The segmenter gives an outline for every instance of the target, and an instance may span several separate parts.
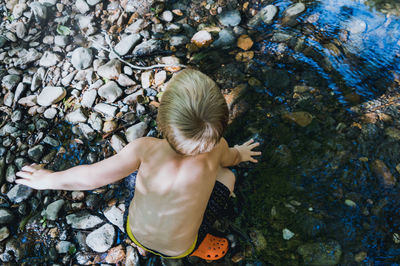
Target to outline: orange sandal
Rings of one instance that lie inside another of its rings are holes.
[[[201,258],[205,260],[217,260],[223,257],[224,257],[228,250],[228,240],[225,238],[217,237],[210,234],[207,234],[206,236],[199,246],[190,256],[196,256]]]

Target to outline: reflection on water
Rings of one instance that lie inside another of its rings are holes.
[[[282,23],[283,12],[293,1],[268,1],[279,7],[278,19],[271,25],[260,25],[256,30],[257,39],[256,56],[250,64],[248,72],[259,80],[259,84],[251,84],[253,92],[243,97],[253,106],[242,119],[234,122],[227,136],[233,142],[239,142],[257,132],[267,142],[261,163],[251,170],[248,177],[238,181],[238,222],[243,227],[255,227],[261,229],[268,242],[268,248],[262,252],[262,259],[274,265],[285,265],[312,264],[309,257],[322,255],[304,255],[307,244],[329,247],[328,243],[338,243],[340,265],[387,265],[400,261],[400,245],[399,184],[392,180],[399,178],[400,164],[400,147],[398,77],[400,70],[400,30],[399,3],[395,1],[377,1],[323,0],[319,1],[305,1],[307,10],[297,18],[298,24],[288,25]],[[304,127],[291,123],[284,119],[286,112],[308,112],[312,117],[312,122]],[[282,239],[282,230],[287,228],[295,233],[295,237],[289,241]],[[237,127],[247,129],[239,137]],[[263,5],[255,4],[253,8],[260,9]]]

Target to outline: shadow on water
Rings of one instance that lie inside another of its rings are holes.
[[[264,141],[262,161],[251,169],[238,169],[241,174],[237,183],[236,211],[239,217],[236,222],[249,232],[255,228],[261,230],[267,241],[267,248],[259,252],[263,261],[275,265],[287,265],[310,264],[309,260],[298,255],[298,248],[305,243],[325,243],[332,240],[337,241],[341,247],[340,265],[363,263],[370,265],[386,265],[400,261],[399,235],[400,231],[399,204],[398,198],[400,186],[387,181],[399,178],[398,168],[400,160],[398,94],[400,18],[388,9],[388,4],[399,5],[393,1],[327,1],[307,1],[307,11],[298,18],[299,24],[286,26],[278,22],[271,25],[262,25],[255,30],[254,36],[258,36],[255,57],[243,71],[256,78],[260,83],[250,85],[242,100],[251,106],[247,112],[232,123],[227,133],[230,143],[240,143],[257,133]],[[310,113],[313,118],[309,125],[302,127],[285,119],[285,113],[300,112]],[[282,239],[282,231],[285,227],[296,233],[291,240]],[[268,1],[280,7],[280,13],[292,3],[288,1]],[[287,39],[277,41],[278,37]]]

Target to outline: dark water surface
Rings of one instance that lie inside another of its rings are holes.
[[[400,162],[399,137],[388,132],[399,128],[398,96],[399,88],[398,82],[400,47],[400,30],[399,3],[395,1],[370,1],[326,0],[321,1],[304,1],[307,9],[298,19],[298,25],[285,26],[277,20],[271,25],[261,25],[256,31],[257,41],[255,58],[243,71],[260,80],[259,85],[251,86],[244,96],[250,107],[246,115],[234,121],[228,133],[228,139],[232,142],[241,142],[257,133],[264,142],[261,162],[238,180],[236,205],[239,217],[236,222],[243,228],[260,230],[267,240],[267,248],[259,253],[263,261],[275,265],[316,265],[299,254],[298,247],[310,242],[319,245],[332,241],[340,244],[340,265],[393,265],[400,261],[400,245],[396,234],[400,233],[399,184],[388,184],[383,181],[383,175],[399,178],[399,173],[396,169]],[[302,127],[283,119],[283,114],[300,111],[307,112],[314,117],[309,125]],[[268,1],[280,8],[278,18],[293,1]],[[273,41],[277,32],[292,35],[286,42]],[[283,240],[282,230],[286,228],[293,232],[295,236],[289,240]],[[243,175],[248,172],[242,168],[238,171]],[[308,86],[305,90],[298,89],[300,85]],[[372,122],[365,117],[377,117]],[[383,119],[388,114],[390,119]]]

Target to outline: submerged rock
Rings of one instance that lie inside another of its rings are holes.
[[[306,244],[299,246],[297,250],[300,255],[302,255],[305,265],[319,266],[322,265],[327,266],[331,265],[335,265],[339,263],[341,258],[342,252],[340,244],[336,241],[329,241],[327,242],[320,242],[316,243]]]
[[[302,127],[306,127],[307,126],[312,122],[313,118],[311,114],[307,112],[301,111],[298,112],[288,113],[282,115],[282,118],[287,120],[295,122],[297,124]]]
[[[386,188],[387,187],[393,187],[396,183],[396,179],[392,174],[389,169],[383,161],[379,160],[375,160],[372,164],[372,169],[373,171],[377,176]]]
[[[11,202],[15,203],[19,203],[29,198],[33,192],[33,189],[29,187],[20,184],[16,184],[7,194],[8,199],[9,198]]]

